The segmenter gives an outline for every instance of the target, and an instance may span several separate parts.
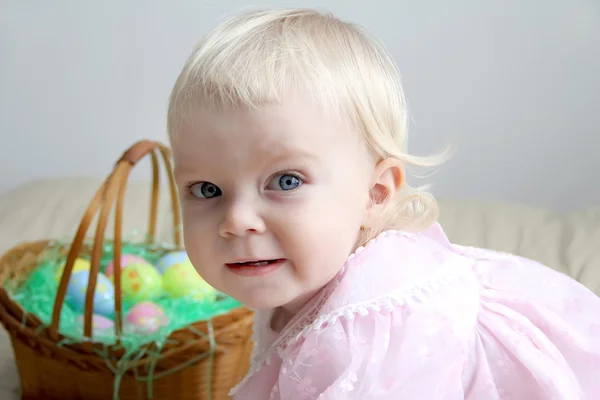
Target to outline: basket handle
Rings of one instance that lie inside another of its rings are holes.
[[[70,248],[55,300],[50,328],[52,333],[58,333],[59,324],[62,308],[75,260],[79,254],[87,231],[100,206],[101,207],[96,229],[91,256],[91,267],[85,301],[84,314],[84,336],[92,337],[93,298],[95,291],[102,253],[106,223],[116,196],[114,244],[115,316],[115,330],[118,342],[122,327],[121,274],[121,260],[123,203],[127,181],[133,167],[145,156],[150,154],[152,162],[152,189],[148,231],[149,241],[155,240],[158,209],[159,187],[159,165],[157,152],[161,155],[166,169],[169,182],[173,220],[173,228],[174,242],[177,247],[181,247],[181,216],[177,200],[177,191],[173,175],[169,148],[157,142],[145,140],[136,143],[123,153],[112,172],[102,184],[89,204],[82,219]]]

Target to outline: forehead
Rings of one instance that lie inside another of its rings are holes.
[[[317,157],[332,156],[341,151],[355,151],[361,147],[362,142],[350,124],[336,115],[326,113],[322,108],[311,102],[294,96],[283,104],[267,105],[257,109],[210,110],[198,108],[171,140],[176,162],[196,160],[211,164],[226,159],[232,162],[244,162],[244,154],[249,158],[268,158],[294,153]]]

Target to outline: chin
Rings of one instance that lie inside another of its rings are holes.
[[[276,308],[285,305],[287,301],[278,301],[279,299],[267,296],[262,295],[258,296],[254,296],[250,297],[246,296],[238,296],[236,297],[232,296],[246,306],[252,309],[267,309]]]

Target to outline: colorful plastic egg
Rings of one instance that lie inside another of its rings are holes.
[[[92,314],[92,336],[103,336],[108,335],[114,333],[114,329],[115,323],[110,319],[98,314]],[[77,317],[77,322],[82,333],[84,328],[84,314]]]
[[[103,274],[99,272],[97,279],[93,300],[93,313],[109,317],[114,316],[114,287],[111,281]],[[67,288],[66,299],[67,304],[75,311],[83,314],[85,306],[85,299],[90,275],[90,271],[84,270],[73,274]]]
[[[168,319],[162,308],[158,305],[149,301],[144,301],[133,306],[128,312],[125,319],[126,323],[130,325],[136,333],[153,333],[168,323]]]
[[[125,254],[121,256],[121,262],[120,266],[122,270],[132,264],[138,263],[142,263],[144,264],[149,263],[141,257],[131,254]],[[104,273],[109,279],[114,280],[114,262],[112,259],[106,266]]]
[[[212,301],[216,298],[216,290],[209,285],[204,279],[202,279],[190,262],[186,262],[173,265],[167,269],[163,277],[164,287],[169,294],[174,297],[180,297],[189,296],[195,300]]]
[[[91,264],[89,260],[81,258],[76,258],[73,267],[71,274],[71,278],[76,272],[84,271],[87,270],[88,272],[91,268]],[[57,271],[55,277],[57,281],[60,281],[62,277],[66,263],[65,261],[65,263],[61,265],[59,269]]]
[[[121,286],[122,292],[125,298],[132,301],[141,301],[155,298],[161,294],[163,285],[163,280],[161,275],[153,265],[146,262],[142,263],[134,263],[123,269],[121,277]]]
[[[176,251],[165,254],[161,257],[156,264],[156,267],[162,275],[165,273],[167,269],[176,264],[185,263],[190,263],[188,256],[186,251]]]

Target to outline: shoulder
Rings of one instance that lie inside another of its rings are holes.
[[[411,302],[424,303],[434,292],[447,293],[439,289],[472,283],[472,267],[474,260],[455,251],[452,247],[432,238],[425,234],[396,231],[386,231],[351,255],[332,284],[327,300],[319,309],[319,320],[329,320],[338,316],[363,314],[369,311],[379,312],[382,308],[389,310],[395,307],[410,307]],[[313,325],[320,326],[318,319]]]
[[[318,393],[326,393],[334,398],[366,398],[373,385],[384,385],[388,393],[398,393],[400,382],[409,382],[411,373],[419,370],[418,362],[424,372],[434,364],[447,366],[456,364],[456,369],[465,362],[465,346],[473,338],[479,306],[479,287],[471,269],[473,260],[421,235],[395,231],[389,231],[379,236],[363,250],[359,249],[347,264],[316,313],[290,340],[285,351],[280,352],[282,371],[289,371],[292,377],[308,377]],[[430,383],[438,389],[443,379]],[[279,375],[279,386],[286,376]],[[410,371],[405,367],[412,364]]]
[[[412,233],[401,231],[386,231],[350,255],[338,274],[301,312],[284,330],[278,338],[268,345],[267,358],[273,351],[284,357],[288,348],[311,335],[325,336],[344,323],[371,324],[370,318],[397,318],[401,315],[406,318],[413,313],[427,314],[446,319],[457,317],[473,316],[473,312],[466,313],[464,307],[473,309],[478,303],[478,283],[473,274],[473,258],[458,253],[451,246],[436,238],[432,239],[430,234]],[[257,316],[256,330],[264,331],[264,312]],[[263,339],[266,335],[261,335],[261,348],[265,347]],[[397,325],[398,329],[405,326]]]
[[[463,289],[460,293],[455,285],[443,283],[436,287],[430,286],[425,290],[380,299],[360,305],[351,305],[327,315],[320,315],[315,324],[308,325],[301,333],[294,337],[269,365],[265,365],[264,374],[274,363],[278,367],[271,378],[276,380],[274,387],[278,392],[278,398],[301,398],[299,391],[311,393],[318,398],[371,399],[374,392],[384,393],[395,398],[402,398],[404,394],[417,394],[423,398],[439,398],[440,392],[461,390],[460,372],[466,361],[466,346],[475,332],[474,323],[477,312],[477,301],[466,297]],[[412,393],[411,382],[416,374],[420,378],[418,393]]]

